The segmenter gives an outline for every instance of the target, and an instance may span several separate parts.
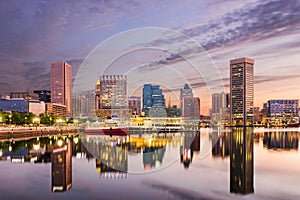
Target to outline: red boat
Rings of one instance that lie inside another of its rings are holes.
[[[119,126],[117,122],[113,120],[108,120],[110,121],[100,122],[95,122],[85,128],[85,133],[87,134],[100,135],[119,136],[127,136],[129,131],[129,127],[127,126]]]

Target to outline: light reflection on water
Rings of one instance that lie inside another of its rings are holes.
[[[48,137],[17,141],[1,141],[0,146],[1,151],[0,174],[0,197],[6,199],[15,199],[19,198],[28,199],[36,198],[45,199],[80,199],[88,197],[93,200],[100,197],[117,199],[124,195],[133,199],[145,198],[182,199],[229,199],[236,198],[259,199],[286,198],[295,199],[300,198],[300,173],[299,132],[295,129],[286,131],[282,129],[267,130],[259,129],[251,130],[235,129],[231,132],[210,131],[202,128],[200,133],[194,132],[183,134],[148,135],[144,137],[134,136],[127,138],[102,138],[90,137],[88,143],[86,136],[81,139],[74,135],[59,137]],[[205,151],[211,149],[210,153],[205,157],[201,156],[201,151]],[[6,183],[14,183],[12,187]],[[59,195],[56,191],[63,191]]]

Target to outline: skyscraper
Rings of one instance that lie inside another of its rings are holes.
[[[212,94],[212,104],[211,115],[211,119],[215,121],[228,120],[229,122],[229,106],[230,102],[229,97],[230,95],[224,92],[220,93],[216,93]],[[228,116],[227,118],[227,114],[228,112]]]
[[[95,99],[96,107],[96,116],[103,118],[107,118],[116,115],[123,121],[126,121],[130,117],[130,113],[128,108],[127,85],[127,75],[102,75],[97,82],[95,93],[96,93]]]
[[[125,75],[102,75],[98,81],[97,83],[96,90],[96,99],[98,99],[97,106],[98,104],[99,109],[117,109],[126,108],[128,107],[127,92],[127,76]]]
[[[154,107],[159,108],[165,109],[165,105],[164,96],[162,93],[162,89],[159,88],[161,87],[157,85],[145,84],[144,83],[143,92],[143,107],[142,109],[146,116],[149,116],[149,112],[150,108]]]
[[[249,58],[237,58],[239,59],[230,60],[230,91],[231,103],[230,101],[231,109],[231,126],[253,126],[253,113],[254,91],[254,60]]]
[[[180,100],[182,112],[182,116],[187,119],[200,119],[200,98],[198,97],[193,97],[193,95],[192,88],[187,84],[185,84],[183,89],[180,90]]]
[[[66,115],[71,117],[72,113],[72,66],[69,64],[65,62],[54,62],[52,63],[51,64],[51,103],[55,103],[67,106],[66,107]]]

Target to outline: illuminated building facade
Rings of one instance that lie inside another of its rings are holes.
[[[128,98],[129,109],[133,112],[132,113],[136,115],[141,115],[141,97],[134,96],[131,96],[129,97]]]
[[[55,146],[53,149],[51,159],[52,166],[51,164],[52,178],[52,192],[61,192],[68,191],[72,186],[72,144],[70,140],[67,140],[66,144],[63,145],[59,147],[60,146]]]
[[[231,126],[253,126],[253,114],[254,92],[254,60],[249,58],[237,58],[239,59],[230,60],[230,101],[231,99],[230,106]]]
[[[127,91],[127,76],[125,75],[102,75],[98,81],[96,87],[96,93],[98,109],[121,109],[128,108]]]
[[[58,118],[65,117],[66,115],[67,109],[65,105],[58,104],[54,103],[46,103],[46,114],[48,115],[52,115]]]
[[[232,129],[230,136],[230,176],[230,193],[247,194],[254,192],[254,164],[253,159],[254,161],[253,154],[253,128],[245,128],[237,127]]]
[[[65,62],[54,62],[52,63],[51,64],[51,102],[54,103],[64,105],[66,106],[66,115],[71,117],[72,113],[72,69],[71,65]]]
[[[160,108],[165,110],[165,103],[164,96],[162,93],[162,89],[159,88],[161,87],[157,85],[145,84],[144,83],[143,92],[143,106],[142,110],[145,114],[145,116],[149,116],[150,113],[149,112],[152,107],[156,107],[156,108],[160,107]]]
[[[298,117],[298,107],[299,105],[298,100],[269,100],[268,103],[268,111],[269,117],[273,118],[282,117],[287,117],[289,118],[294,117]]]
[[[102,75],[98,81],[97,81],[95,94],[96,94],[95,98],[96,116],[102,118],[107,118],[112,116],[116,114],[123,122],[127,121],[131,114],[128,108],[127,85],[127,75]]]

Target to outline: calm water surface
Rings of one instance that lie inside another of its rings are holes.
[[[300,199],[300,170],[299,129],[239,129],[220,131],[209,129],[201,129],[200,133],[194,132],[166,134],[143,134],[117,138],[90,136],[82,136],[72,135],[57,137],[44,137],[19,140],[0,141],[0,153],[1,157],[0,166],[0,199],[130,199],[249,199]]]

